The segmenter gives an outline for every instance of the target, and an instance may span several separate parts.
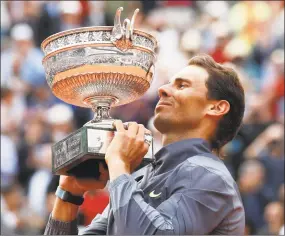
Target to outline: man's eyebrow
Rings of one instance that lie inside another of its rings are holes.
[[[190,84],[193,82],[190,80],[185,78],[179,77],[178,77],[173,80],[174,84],[176,82],[185,82]]]

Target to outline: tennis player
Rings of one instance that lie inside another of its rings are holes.
[[[244,233],[245,219],[244,210],[236,183],[219,156],[219,151],[223,146],[234,138],[241,124],[244,112],[244,91],[236,72],[232,69],[216,63],[209,55],[199,55],[192,58],[187,66],[174,76],[168,84],[162,86],[158,91],[160,99],[155,109],[154,125],[162,135],[163,147],[155,155],[155,161],[136,172],[133,172],[142,160],[148,150],[149,146],[144,140],[144,134],[149,131],[142,125],[132,122],[126,130],[120,119],[114,123],[117,131],[107,150],[105,159],[108,166],[108,172],[101,166],[101,178],[97,181],[80,181],[73,177],[61,176],[55,204],[44,234],[78,234],[76,218],[79,205],[84,201],[83,196],[85,191],[104,188],[108,179],[111,179],[107,187],[110,194],[110,201],[103,213],[96,216],[88,227],[84,229],[83,234],[118,234],[123,235],[150,234],[178,234],[182,235],[199,234],[231,234],[240,235]]]

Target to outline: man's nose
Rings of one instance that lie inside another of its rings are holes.
[[[166,84],[162,86],[158,89],[158,94],[160,98],[162,97],[166,97],[170,96],[171,93],[169,84]]]

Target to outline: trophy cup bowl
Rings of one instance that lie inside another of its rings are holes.
[[[106,167],[104,156],[107,148],[114,134],[113,120],[109,115],[109,108],[129,103],[141,97],[150,87],[153,77],[155,57],[156,39],[148,33],[134,29],[134,22],[138,9],[135,12],[131,20],[127,19],[121,25],[120,15],[123,8],[118,8],[114,20],[114,26],[84,27],[60,32],[49,37],[43,41],[41,47],[44,53],[43,65],[45,70],[47,83],[56,97],[67,103],[77,106],[91,108],[95,113],[94,118],[82,127],[52,146],[52,173],[59,175],[71,175],[84,178],[99,178],[98,162],[103,162]],[[152,135],[145,135],[145,141],[150,144],[149,150],[142,162],[147,163],[151,161],[153,156]]]

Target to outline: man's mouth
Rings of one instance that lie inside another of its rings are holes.
[[[156,107],[163,106],[171,106],[173,105],[169,102],[163,101],[159,101],[156,106]]]

